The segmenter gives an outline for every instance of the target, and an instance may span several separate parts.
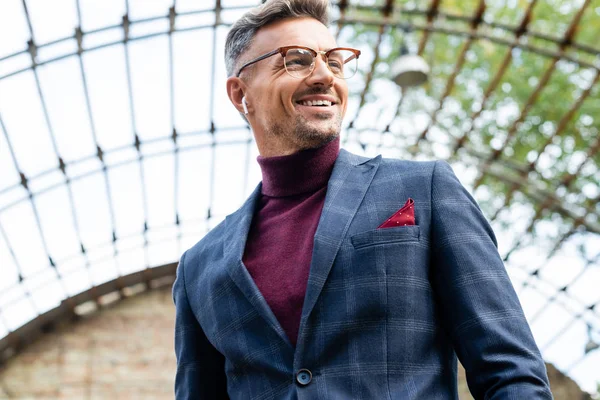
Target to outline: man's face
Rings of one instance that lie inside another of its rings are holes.
[[[321,55],[317,56],[312,74],[305,78],[297,78],[286,73],[282,55],[276,55],[251,65],[252,70],[241,72],[248,74],[246,96],[248,103],[252,105],[252,111],[248,117],[258,141],[269,142],[272,149],[274,144],[282,155],[304,149],[318,147],[339,136],[342,120],[347,108],[348,89],[345,80],[335,77],[327,66]],[[244,62],[283,46],[296,45],[305,46],[318,51],[325,51],[337,46],[335,40],[324,25],[312,18],[299,18],[279,21],[263,28],[258,31],[251,47],[241,60]],[[326,100],[333,102],[330,106],[325,105],[308,105],[307,101]]]

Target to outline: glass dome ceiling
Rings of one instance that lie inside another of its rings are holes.
[[[178,261],[179,255],[241,204],[260,179],[252,134],[227,99],[222,51],[229,25],[259,1],[135,0],[3,0],[0,4],[0,303],[0,361],[8,358],[25,335],[23,328],[64,304],[73,311],[79,304],[77,295],[131,274],[150,273]],[[357,153],[424,160],[445,158],[476,198],[498,234],[499,247],[543,355],[588,391],[595,391],[600,374],[600,266],[600,138],[600,44],[600,3],[590,0],[510,0],[340,1],[334,4],[332,31],[341,43],[361,49],[360,74],[350,80],[351,98],[342,138],[344,147]],[[389,80],[389,66],[399,55],[401,44],[425,58],[433,69],[427,86],[402,91]]]

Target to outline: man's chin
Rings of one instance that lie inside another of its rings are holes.
[[[312,148],[319,147],[324,144],[328,143],[338,137],[340,133],[338,129],[306,129],[307,127],[304,129],[300,129],[296,131],[296,135],[299,140],[303,143],[302,147],[307,148]]]
[[[332,118],[329,114],[328,118],[324,118],[319,120],[303,121],[300,125],[302,126],[301,130],[312,131],[317,135],[331,136],[332,134],[339,135],[341,128],[341,120],[337,118]]]
[[[321,119],[315,118],[318,114],[314,115],[310,120],[301,116],[296,117],[294,133],[293,131],[292,133],[302,148],[314,148],[319,147],[331,141],[340,135],[341,125],[341,118],[338,116],[333,117],[329,112],[326,118]]]

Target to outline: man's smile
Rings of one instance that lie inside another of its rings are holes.
[[[303,96],[295,102],[295,107],[298,111],[312,114],[317,113],[322,115],[327,114],[333,115],[337,110],[337,106],[339,105],[339,101],[334,96],[328,95],[318,94],[320,95],[307,95]]]

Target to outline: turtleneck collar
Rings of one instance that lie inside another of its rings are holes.
[[[272,197],[284,197],[313,192],[327,185],[336,159],[339,153],[340,142],[339,135],[337,138],[319,148],[303,150],[290,155],[269,157],[258,156],[257,160],[262,172],[262,194]]]

